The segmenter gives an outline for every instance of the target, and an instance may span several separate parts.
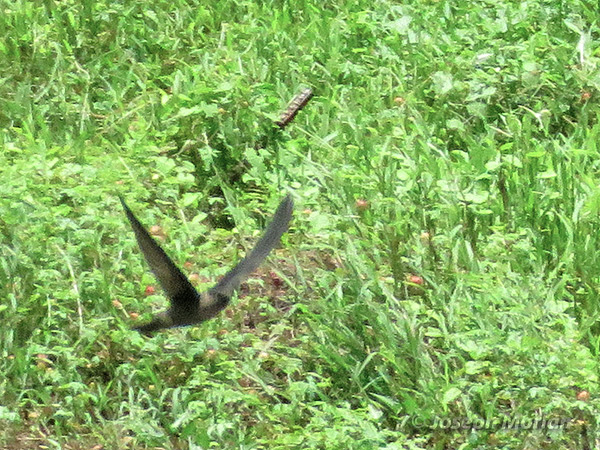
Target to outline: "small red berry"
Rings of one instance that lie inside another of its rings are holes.
[[[270,271],[269,274],[270,277],[273,285],[276,288],[281,288],[283,284],[283,281],[274,271]]]
[[[368,201],[364,199],[360,198],[355,201],[355,205],[356,209],[360,212],[363,212],[370,208],[368,207],[370,206]]]
[[[587,102],[591,97],[591,93],[587,91],[583,91],[581,94],[580,101],[583,102]]]
[[[408,275],[407,277],[407,281],[411,283],[419,285],[423,285],[424,283],[424,282],[423,278],[417,275]]]
[[[148,296],[153,295],[155,294],[155,290],[154,286],[150,285],[148,285],[145,289],[145,295]]]
[[[583,390],[579,392],[578,391],[576,398],[581,401],[587,401],[590,399],[590,395],[588,391],[584,390]]]

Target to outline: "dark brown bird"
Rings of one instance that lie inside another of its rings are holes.
[[[250,253],[231,270],[212,288],[207,291],[200,293],[195,289],[187,278],[167,255],[157,242],[153,239],[126,204],[123,198],[119,197],[136,236],[138,244],[147,262],[170,300],[171,305],[168,310],[158,313],[150,323],[134,328],[144,334],[149,334],[160,329],[197,324],[214,317],[227,306],[234,292],[245,278],[256,269],[279,242],[282,235],[286,232],[292,215],[293,201],[289,194],[280,204],[264,234]]]

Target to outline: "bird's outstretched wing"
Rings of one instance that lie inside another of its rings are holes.
[[[271,251],[279,242],[282,235],[287,231],[292,214],[293,208],[293,201],[289,193],[280,204],[277,209],[270,224],[252,251],[220,280],[209,292],[214,295],[216,294],[230,297],[236,289],[238,289],[242,281],[252,273],[258,267]]]
[[[195,324],[214,317],[217,313],[227,306],[234,291],[239,288],[242,281],[259,266],[269,253],[278,243],[282,235],[288,228],[293,208],[293,202],[289,194],[281,203],[266,231],[250,254],[230,271],[210,290],[201,294],[197,292],[190,282],[159,245],[150,235],[128,207],[120,196],[121,202],[134,231],[139,246],[145,258],[171,301],[171,308],[156,315],[152,322],[135,328],[146,335],[162,328]]]
[[[150,235],[128,207],[122,197],[119,197],[126,214],[135,234],[139,246],[152,271],[155,275],[166,294],[171,301],[174,308],[182,308],[188,310],[193,310],[197,305],[199,294],[187,278],[168,256],[160,246]]]

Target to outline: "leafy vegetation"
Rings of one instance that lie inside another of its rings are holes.
[[[600,55],[597,4],[589,1],[437,1],[271,2],[173,0],[168,2],[16,0],[2,4],[0,54],[0,299],[0,419],[2,448],[134,449],[256,449],[593,448],[598,440],[600,325],[600,193],[599,122]],[[291,190],[297,204],[293,225],[282,246],[246,285],[226,314],[201,326],[161,332],[150,340],[129,329],[139,314],[145,317],[167,304],[139,252],[117,198],[120,193],[200,288],[207,288],[250,248],[283,194]],[[273,124],[289,99],[304,86],[311,86],[316,96],[288,128],[280,132]]]

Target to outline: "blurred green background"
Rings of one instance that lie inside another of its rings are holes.
[[[0,26],[0,315],[0,448],[129,449],[485,449],[585,449],[597,446],[599,402],[600,163],[599,150],[600,33],[597,2],[573,1],[335,1],[38,1],[1,1]],[[281,246],[245,285],[225,314],[200,326],[163,332],[148,340],[129,328],[168,304],[141,256],[118,200],[120,194],[200,290],[208,288],[250,249],[283,195],[290,191],[297,203],[293,223]],[[307,86],[316,96],[284,131],[272,124],[293,96]]]

